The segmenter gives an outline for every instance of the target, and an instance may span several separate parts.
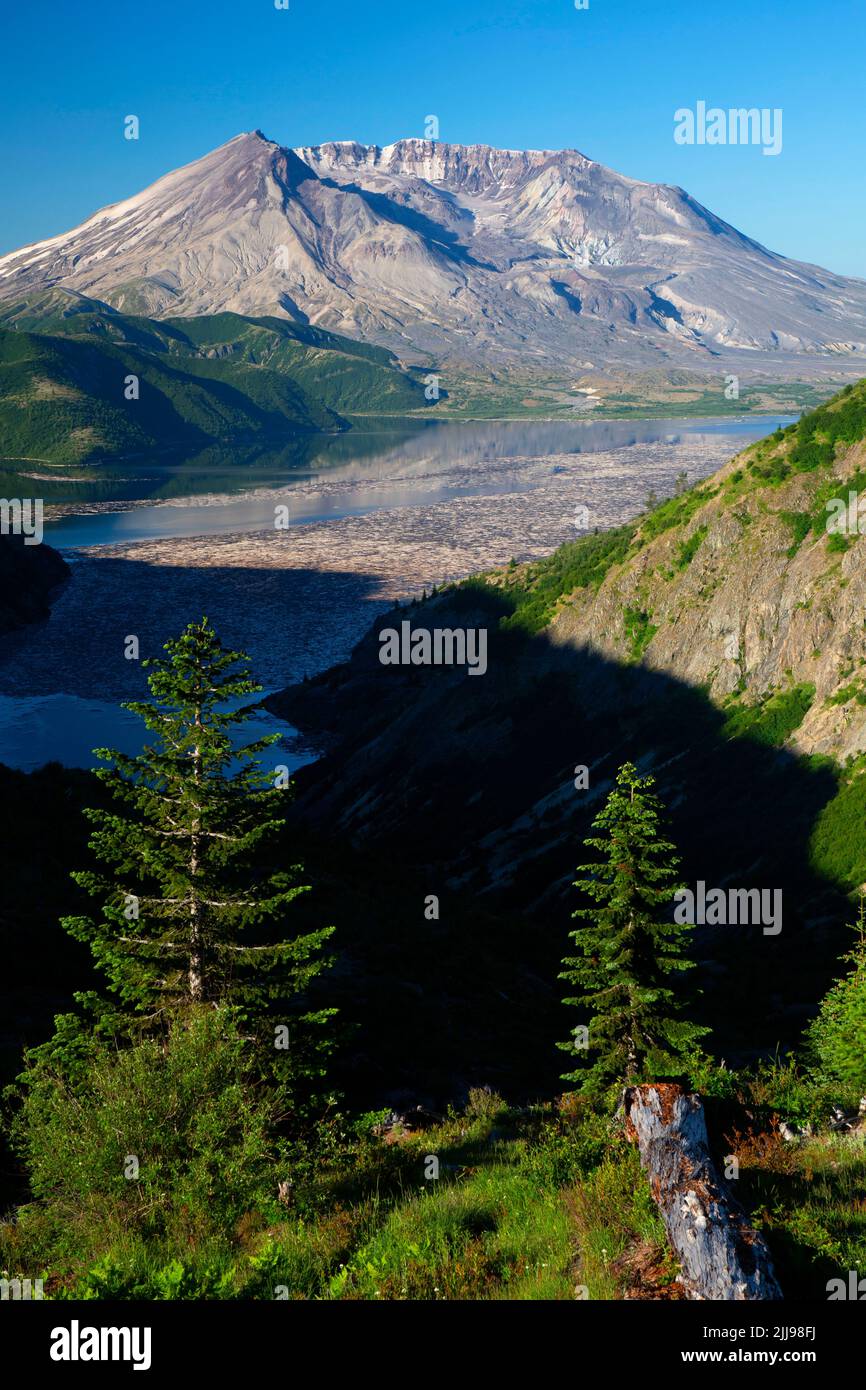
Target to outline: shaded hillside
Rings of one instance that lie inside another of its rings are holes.
[[[859,536],[843,549],[824,532],[824,494],[847,486],[863,458],[865,388],[861,384],[785,433],[747,450],[713,478],[628,526],[563,547],[547,560],[498,572],[380,618],[347,664],[275,698],[274,707],[323,741],[327,755],[299,774],[298,823],[344,837],[380,894],[381,907],[358,932],[357,957],[375,980],[399,960],[418,1015],[425,1015],[437,1057],[483,1017],[487,1049],[503,1059],[513,1051],[515,1025],[559,998],[555,975],[576,901],[571,886],[584,837],[619,765],[630,757],[655,774],[671,809],[686,882],[783,890],[783,930],[777,938],[753,928],[699,928],[704,1018],[715,1028],[714,1048],[731,1060],[793,1044],[835,971],[850,908],[844,897],[865,876],[866,846],[859,761],[843,767],[842,756],[859,746],[864,720],[857,694],[866,594],[857,611]],[[378,632],[405,619],[415,627],[477,627],[489,630],[488,672],[474,679],[458,668],[381,665]],[[725,662],[720,634],[728,623],[741,638],[740,655]],[[563,1032],[555,1007],[542,1028],[548,1045]],[[424,895],[440,896],[440,921],[424,921]],[[579,764],[589,768],[589,789],[574,786]]]
[[[12,535],[0,535],[0,634],[48,616],[50,594],[70,576],[69,567],[57,552],[43,544],[31,546],[25,545],[23,537]]]
[[[3,305],[0,333],[0,415],[4,456],[67,463],[97,461],[153,449],[200,449],[214,440],[268,440],[297,431],[347,429],[346,413],[407,412],[424,406],[423,387],[397,368],[389,353],[309,327],[277,319],[248,319],[232,314],[158,322],[117,313],[101,303],[58,290]],[[138,378],[138,398],[126,399],[129,376]]]

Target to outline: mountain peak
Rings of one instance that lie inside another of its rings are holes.
[[[253,130],[240,132],[236,135],[192,162],[187,166],[181,167],[191,167],[203,161],[213,159],[221,154],[235,149],[242,146],[253,148],[260,146],[278,150],[284,148],[277,142],[265,135],[263,131],[257,128]]]
[[[283,315],[433,362],[544,371],[563,380],[592,366],[634,371],[673,366],[720,374],[731,360],[777,379],[803,369],[797,359],[808,353],[829,373],[840,360],[866,357],[866,284],[770,254],[676,188],[632,180],[573,150],[517,150],[448,143],[410,136],[382,146],[343,139],[291,150],[257,130],[247,131],[66,233],[0,258],[0,298],[59,288],[99,299],[126,313],[197,315],[216,312]]]
[[[459,186],[478,192],[496,185],[513,184],[552,161],[580,168],[592,168],[593,162],[576,150],[526,150],[504,149],[486,144],[459,144],[413,136],[404,137],[383,146],[352,141],[331,141],[315,146],[296,148],[296,154],[312,167],[329,170],[355,165],[423,179],[428,182]]]

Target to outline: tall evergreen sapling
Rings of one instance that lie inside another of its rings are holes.
[[[308,888],[298,883],[299,865],[277,872],[266,863],[269,848],[284,822],[280,814],[288,795],[263,770],[258,756],[280,736],[272,733],[239,746],[231,734],[251,718],[248,697],[262,689],[250,679],[248,657],[225,649],[205,617],[165,644],[166,658],[145,662],[153,701],[127,703],[155,736],[136,757],[101,748],[96,755],[112,765],[96,772],[110,790],[118,809],[86,811],[96,828],[89,845],[109,871],[75,873],[75,880],[103,903],[101,916],[65,918],[64,929],[88,944],[122,1011],[152,1022],[182,1006],[221,1002],[260,1014],[270,1006],[297,1000],[327,964],[321,951],[332,927],[289,937],[282,923],[287,909]],[[303,1013],[304,1024],[322,1025],[333,1010]]]
[[[691,926],[674,923],[666,914],[680,885],[674,844],[663,835],[663,804],[653,790],[654,778],[639,776],[633,763],[623,765],[604,807],[592,825],[597,833],[583,842],[601,856],[595,862],[580,866],[576,885],[595,905],[578,908],[572,915],[583,923],[570,934],[578,953],[564,960],[561,977],[578,992],[563,1001],[589,1015],[587,1064],[564,1077],[587,1095],[597,1095],[612,1084],[645,1080],[682,1069],[699,1038],[710,1031],[687,1020],[671,977],[693,966],[684,953]],[[573,1054],[582,1050],[574,1040],[558,1045]]]

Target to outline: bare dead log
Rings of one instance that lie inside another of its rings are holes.
[[[750,1226],[745,1212],[717,1171],[710,1153],[704,1111],[700,1096],[686,1092],[679,1084],[659,1082],[626,1088],[622,1099],[627,1135],[638,1143],[642,1166],[649,1176],[652,1194],[660,1210],[672,1248],[681,1262],[683,1289],[689,1299],[722,1301],[777,1300],[783,1297],[774,1272],[770,1254],[763,1237]]]

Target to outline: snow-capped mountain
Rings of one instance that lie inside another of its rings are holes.
[[[866,283],[775,255],[709,212],[681,189],[628,179],[574,151],[511,151],[407,139],[382,148],[341,141],[291,151],[256,132],[244,134],[128,199],[104,209],[73,230],[0,257],[0,299],[55,286],[70,288],[124,310],[153,316],[234,311],[246,314],[281,314],[392,348],[405,360],[519,367],[566,375],[584,368],[678,366],[713,372],[735,362],[781,375],[803,370],[807,356],[815,367],[852,368],[866,353]]]

